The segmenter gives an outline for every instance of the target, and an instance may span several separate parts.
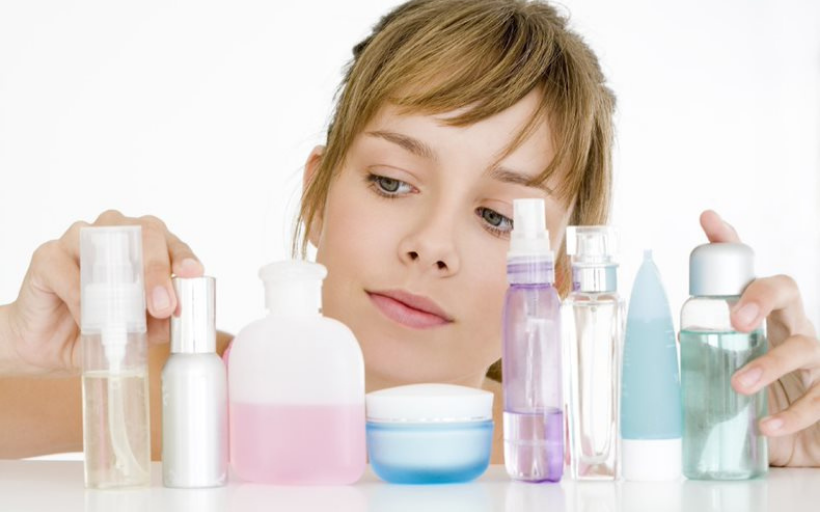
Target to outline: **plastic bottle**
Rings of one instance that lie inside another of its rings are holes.
[[[162,371],[163,436],[162,451],[163,482],[166,487],[185,488],[219,487],[227,482],[227,379],[225,365],[216,352],[215,301],[215,281],[213,277],[177,278],[172,279],[178,302],[178,310],[171,318],[170,355]]]
[[[622,444],[622,467],[624,477],[629,480],[646,481],[668,481],[680,479],[681,473],[682,409],[676,335],[667,298],[658,270],[652,259],[652,251],[645,251],[643,263],[637,273],[630,297],[624,345],[622,373],[620,429]]]
[[[261,269],[260,276],[265,285],[268,316],[252,323],[241,330],[231,346],[228,373],[230,432],[230,461],[237,475],[243,480],[273,484],[305,484],[328,485],[349,484],[359,480],[366,466],[364,365],[361,350],[352,332],[340,322],[321,316],[321,285],[327,271],[322,265],[300,261],[286,261],[271,264]]]
[[[150,435],[145,304],[142,259],[141,230],[139,226],[82,228],[80,237],[81,315],[83,377],[83,434],[85,461],[85,486],[91,488],[119,488],[148,486],[150,482]]]
[[[617,265],[614,261],[615,247],[614,231],[609,226],[592,226],[576,227],[570,226],[567,231],[567,252],[571,257],[573,289],[565,303],[563,312],[569,356],[569,453],[571,478],[587,480],[613,480],[619,477],[618,431],[621,351],[623,328],[623,302],[617,292]]]
[[[507,270],[510,286],[505,297],[503,320],[504,447],[506,470],[513,479],[533,482],[548,481],[557,482],[562,478],[564,453],[564,423],[561,363],[560,298],[554,286],[554,261],[545,220],[545,202],[539,198],[514,200],[514,228],[511,238]]]
[[[754,278],[752,249],[740,243],[715,243],[697,246],[690,255],[690,297],[681,310],[681,353],[682,395],[684,412],[683,445],[683,474],[690,479],[725,480],[743,480],[765,475],[768,468],[767,441],[758,429],[758,421],[767,414],[767,397],[765,389],[751,396],[738,394],[732,389],[730,381],[734,373],[750,361],[766,353],[767,344],[763,328],[747,333],[736,332],[731,325],[730,313],[745,288]]]

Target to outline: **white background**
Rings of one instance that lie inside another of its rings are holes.
[[[255,273],[263,263],[288,256],[291,229],[300,188],[302,164],[313,146],[322,143],[336,88],[351,48],[396,1],[77,2],[0,0],[0,304],[14,300],[34,248],[59,235],[76,219],[91,221],[104,209],[117,208],[129,215],[156,214],[195,249],[209,273],[218,277],[219,328],[232,332],[262,313],[263,293]],[[820,271],[820,3],[813,0],[629,1],[577,0],[563,2],[572,22],[596,50],[619,100],[614,221],[622,230],[622,290],[627,296],[644,247],[653,247],[676,315],[687,294],[688,251],[704,240],[696,221],[701,210],[710,207],[722,213],[757,251],[759,274],[787,273],[798,279],[811,317],[817,322]]]

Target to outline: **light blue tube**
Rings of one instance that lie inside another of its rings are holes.
[[[644,253],[644,261],[637,274],[630,298],[624,348],[621,397],[621,436],[626,444],[631,441],[679,440],[682,435],[682,410],[680,388],[680,379],[675,332],[668,301],[660,280],[659,272],[652,259],[651,250]],[[624,469],[626,473],[647,474],[647,467],[628,471],[625,451]],[[647,465],[647,456],[642,455],[631,458],[635,465]],[[675,469],[671,474],[679,473],[679,462]],[[679,451],[675,457],[679,461]],[[645,454],[647,449],[640,449]]]

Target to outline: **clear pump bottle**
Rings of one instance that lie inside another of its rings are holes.
[[[564,453],[564,423],[561,367],[562,363],[560,329],[560,298],[554,286],[554,263],[545,220],[545,202],[540,199],[514,200],[514,228],[511,238],[507,270],[510,285],[505,298],[503,317],[504,450],[507,473],[514,479],[533,482],[548,481],[557,482],[562,478]]]
[[[149,486],[150,482],[150,435],[145,306],[142,259],[141,230],[139,226],[82,228],[80,237],[81,315],[83,377],[83,435],[85,459],[85,487],[102,489]]]
[[[260,275],[265,285],[268,316],[252,323],[241,330],[232,344],[228,365],[230,460],[237,475],[243,480],[280,485],[297,484],[333,485],[349,484],[358,480],[366,467],[364,362],[361,350],[352,332],[344,324],[321,315],[321,286],[327,270],[322,265],[300,261],[284,261],[261,268]]]
[[[584,480],[612,480],[619,478],[619,439],[618,430],[621,357],[624,315],[624,304],[617,291],[617,264],[614,260],[615,248],[615,234],[613,228],[606,226],[570,227],[567,231],[567,252],[571,256],[572,272],[572,291],[565,302],[563,310],[565,333],[569,364],[569,464],[572,478]]]
[[[767,344],[763,328],[747,333],[737,332],[731,325],[730,313],[745,288],[754,279],[753,250],[744,244],[714,243],[697,246],[690,255],[690,297],[681,310],[681,351],[682,397],[684,413],[683,434],[683,473],[687,478],[713,480],[744,480],[764,475],[768,468],[767,441],[756,425],[767,413],[767,397],[765,389],[751,396],[738,394],[731,388],[731,378],[737,370],[766,352]]]

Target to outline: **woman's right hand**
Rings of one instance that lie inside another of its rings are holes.
[[[203,275],[203,267],[188,245],[170,232],[162,221],[152,216],[130,218],[113,209],[101,214],[94,223],[76,222],[59,239],[46,242],[35,251],[17,298],[13,303],[0,307],[0,376],[21,375],[72,375],[80,370],[80,272],[79,263],[80,229],[89,226],[139,225],[142,229],[143,259],[145,276],[148,337],[149,343],[163,343],[169,340],[169,318],[176,308],[176,298],[171,282],[171,273],[183,277],[197,277]]]

